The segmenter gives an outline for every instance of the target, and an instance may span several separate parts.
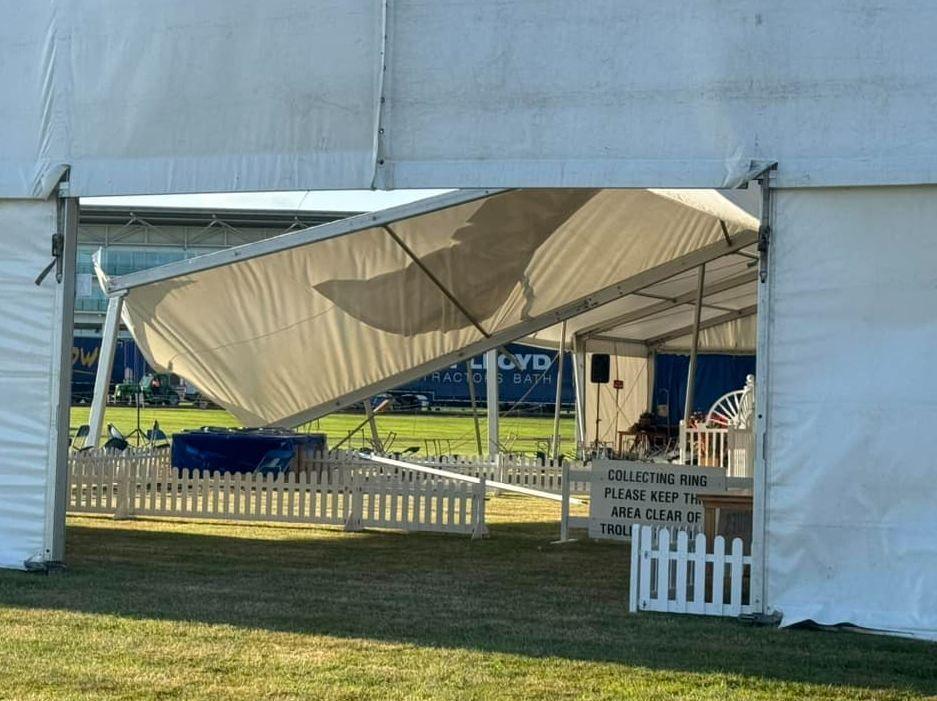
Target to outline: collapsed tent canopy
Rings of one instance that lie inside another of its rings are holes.
[[[751,251],[757,239],[758,219],[714,190],[543,189],[506,191],[462,191],[376,214],[364,215],[104,282],[110,295],[123,295],[124,319],[145,355],[159,369],[180,374],[248,425],[296,425],[506,342],[527,336],[546,345],[557,342],[557,322],[574,318],[569,331],[643,355],[650,348],[679,348],[691,322],[698,267],[707,265],[703,346],[715,350],[754,350],[750,319],[754,310],[755,282]]]

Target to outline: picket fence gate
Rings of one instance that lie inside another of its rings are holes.
[[[70,456],[69,510],[76,513],[106,513],[123,519],[138,515],[250,521],[269,521],[343,526],[350,531],[369,527],[468,534],[481,538],[486,532],[484,519],[485,479],[476,484],[457,475],[443,476],[421,472],[419,468],[390,468],[361,460],[350,454],[328,454],[310,462],[310,470],[277,475],[253,473],[224,473],[172,468],[168,450],[131,450],[117,455],[100,451],[84,451]]]
[[[649,611],[733,617],[751,613],[749,580],[751,569],[751,555],[743,555],[743,543],[738,537],[732,541],[731,552],[726,553],[725,540],[721,535],[714,538],[712,552],[708,552],[706,535],[700,533],[691,538],[686,531],[677,531],[676,538],[672,539],[669,529],[636,525],[632,527],[629,605],[631,611]]]

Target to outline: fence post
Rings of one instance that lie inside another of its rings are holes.
[[[476,503],[476,507],[474,513],[474,525],[472,535],[472,540],[486,537],[488,533],[485,514],[486,504],[486,477],[482,475],[479,482],[476,486],[476,493],[475,497]]]
[[[569,519],[571,488],[569,470],[569,461],[563,461],[561,476],[561,508],[560,531],[560,536],[559,540],[553,542],[553,544],[563,544],[575,540],[569,538]]]
[[[363,507],[363,499],[362,488],[360,485],[361,478],[356,467],[352,464],[348,464],[348,487],[350,491],[350,508],[344,526],[344,530],[349,531],[358,531],[362,530],[361,523]]]
[[[679,460],[680,464],[689,464],[687,461],[687,433],[685,420],[680,419],[678,434],[679,450]]]
[[[132,461],[125,455],[115,456],[118,467],[117,473],[118,483],[118,498],[114,518],[119,520],[124,519],[131,519],[133,508],[131,503],[132,499],[131,488],[131,469]]]
[[[641,536],[641,526],[638,524],[633,524],[631,529],[630,556],[631,563],[629,575],[629,612],[634,613],[638,612],[639,608],[639,582],[641,566],[641,558],[640,554],[642,545]]]
[[[505,482],[504,465],[504,456],[500,451],[494,455],[494,462],[492,474],[493,474],[495,479],[500,482]],[[501,490],[495,489],[492,495],[496,497],[501,496]]]

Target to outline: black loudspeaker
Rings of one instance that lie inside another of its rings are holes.
[[[592,354],[590,378],[592,383],[601,384],[605,384],[609,382],[610,376],[610,356],[607,354]]]

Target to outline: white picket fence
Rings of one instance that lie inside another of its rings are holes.
[[[69,455],[69,510],[74,512],[116,514],[121,507],[121,499],[126,500],[126,493],[122,497],[120,489],[122,476],[129,475],[133,470],[159,474],[168,473],[170,466],[168,450],[131,449],[119,454],[110,454],[103,451],[85,451]]]
[[[712,552],[708,552],[706,535],[700,533],[691,538],[687,532],[679,530],[673,540],[669,529],[636,525],[632,527],[629,610],[724,616],[737,616],[751,613],[750,594],[747,586],[751,570],[751,556],[744,554],[742,541],[737,538],[732,541],[731,552],[726,553],[724,537],[714,537]]]
[[[135,516],[164,516],[245,521],[272,521],[343,526],[350,531],[368,527],[470,534],[478,538],[485,533],[484,512],[485,482],[421,472],[417,469],[391,468],[371,463],[347,454],[332,454],[310,462],[311,470],[274,476],[251,473],[211,473],[171,467],[168,450],[135,451],[114,455],[89,451],[74,454],[70,460],[69,510],[78,513],[108,513],[125,518]]]
[[[679,460],[681,464],[709,467],[726,467],[728,477],[752,477],[754,461],[754,436],[752,431],[727,428],[696,426],[687,427],[682,420],[679,429]]]

